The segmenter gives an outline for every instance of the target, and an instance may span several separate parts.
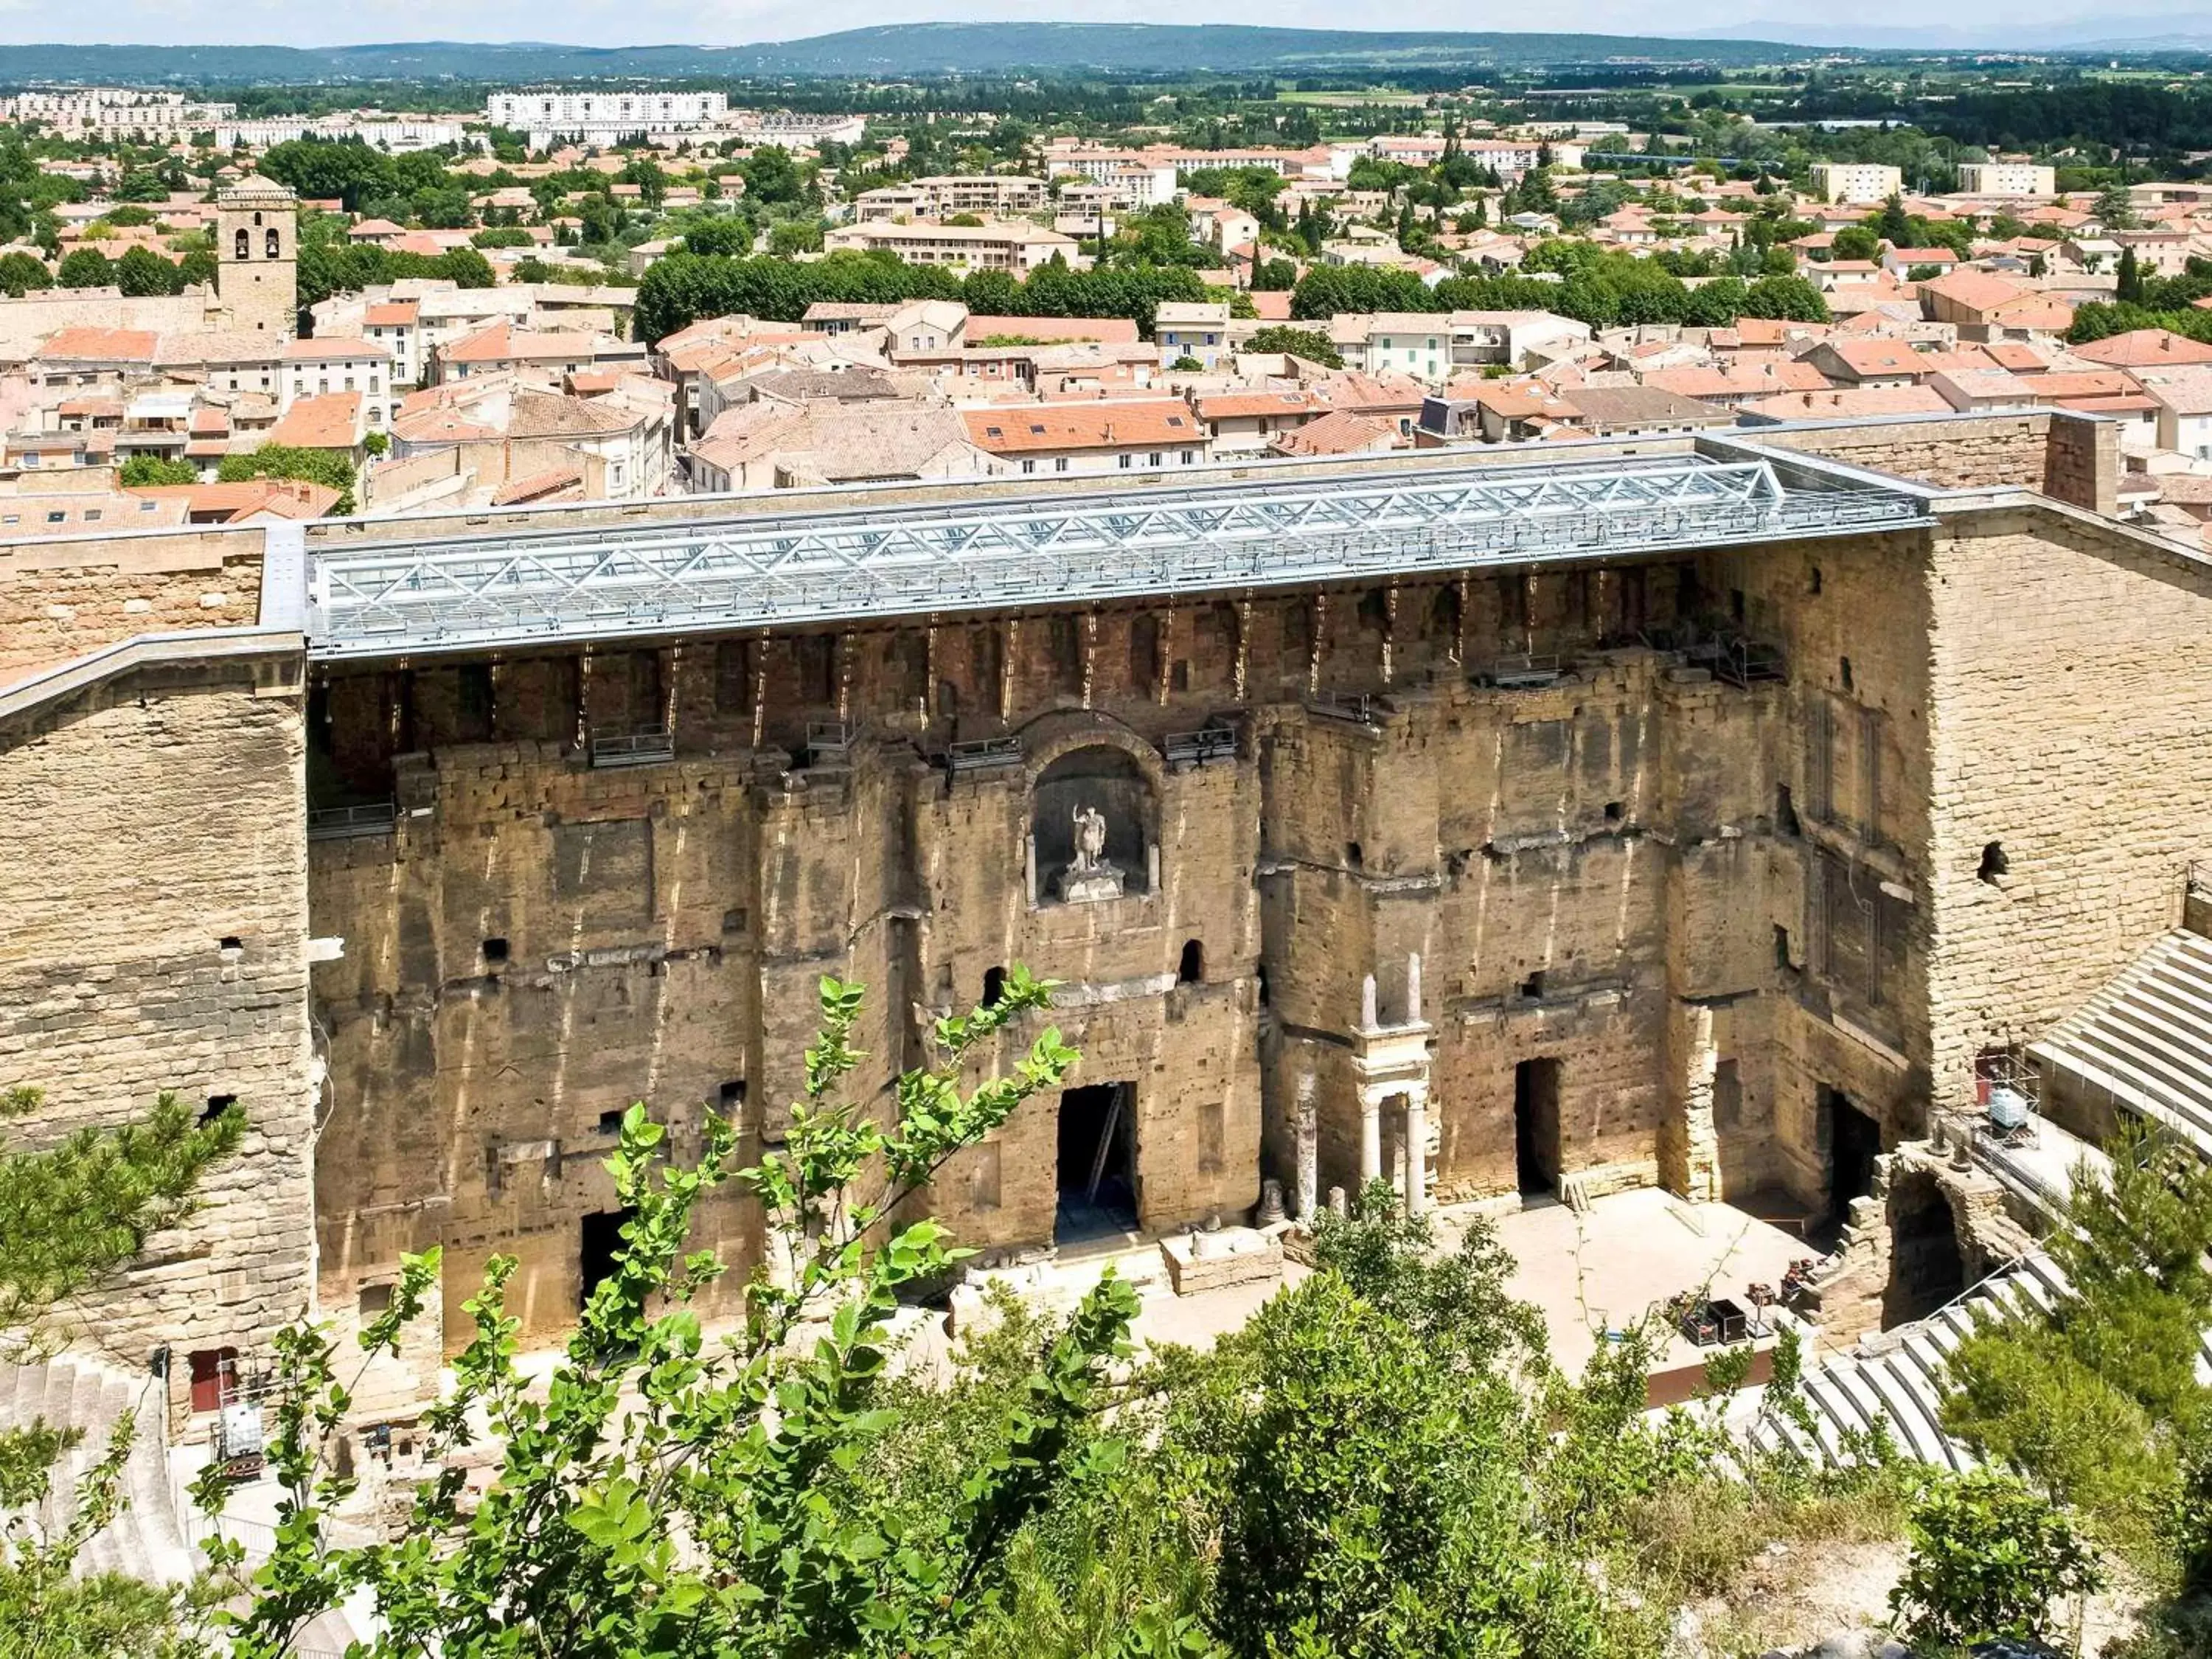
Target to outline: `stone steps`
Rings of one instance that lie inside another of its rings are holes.
[[[0,1365],[0,1427],[22,1428],[42,1419],[49,1427],[82,1431],[82,1440],[58,1461],[37,1519],[48,1537],[57,1536],[76,1516],[76,1485],[104,1455],[115,1427],[127,1412],[137,1412],[130,1448],[120,1477],[118,1510],[112,1522],[80,1550],[74,1571],[80,1578],[112,1571],[160,1583],[181,1583],[192,1576],[196,1558],[183,1535],[169,1475],[161,1385],[155,1379],[128,1377],[83,1355],[66,1354],[15,1365]]]

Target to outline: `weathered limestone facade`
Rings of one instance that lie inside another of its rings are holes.
[[[1297,1214],[1376,1174],[1421,1202],[1659,1182],[1693,1198],[1781,1193],[1816,1211],[1869,1191],[1878,1156],[1926,1133],[1932,1105],[1969,1098],[1977,1057],[2025,1044],[2175,919],[2212,800],[2201,699],[2212,632],[2203,562],[2020,487],[2100,500],[2117,453],[2105,423],[2045,416],[1779,429],[1771,442],[1941,477],[1929,528],[1056,606],[315,661],[301,702],[195,689],[215,735],[183,725],[184,694],[101,704],[120,744],[192,739],[142,780],[130,810],[190,818],[197,742],[236,747],[210,787],[258,794],[225,842],[143,833],[133,867],[158,871],[185,921],[215,911],[270,836],[290,848],[291,973],[235,1017],[301,1067],[240,1082],[241,1099],[304,1100],[309,1015],[330,1071],[313,1154],[315,1304],[343,1321],[376,1306],[404,1250],[445,1248],[447,1340],[489,1254],[520,1256],[514,1302],[533,1340],[565,1329],[618,1219],[601,1161],[623,1107],[647,1099],[688,1152],[709,1111],[732,1115],[753,1147],[780,1133],[825,972],[870,988],[862,1097],[882,1102],[935,1015],[975,1002],[1013,962],[1054,977],[1087,1100],[1038,1101],[946,1170],[928,1200],[962,1239],[1002,1260],[1054,1249],[1071,1198],[1113,1175],[1141,1232],[1248,1217],[1273,1176]],[[64,813],[61,840],[9,813],[40,865],[121,857],[86,843],[112,802],[54,804],[88,754],[68,726],[0,754],[0,798]],[[106,958],[51,918],[0,940],[0,969],[74,987]],[[309,1285],[305,1270],[220,1291],[217,1316],[246,1328]],[[761,1252],[758,1217],[722,1195],[700,1226],[742,1275]],[[15,1050],[106,1038],[46,988]],[[178,1076],[155,1051],[73,1100],[108,1110]],[[1096,810],[1112,882],[1069,902],[1079,814]],[[311,806],[390,805],[375,834],[307,838]],[[310,551],[427,533],[392,521],[313,528]],[[94,897],[92,936],[132,938],[146,911]],[[234,1018],[227,1004],[192,1015],[194,1055],[220,1054]],[[1682,647],[1719,636],[1751,653],[1719,675]],[[4,915],[46,917],[44,894],[11,879]],[[304,1220],[272,1205],[268,1226],[307,1255]],[[191,935],[258,934],[260,915]],[[305,938],[325,939],[303,998]],[[305,1181],[305,1135],[281,1149]],[[191,970],[181,942],[149,957]]]
[[[159,1346],[172,1350],[173,1397],[180,1402],[193,1352],[254,1351],[308,1304],[313,1282],[312,1145],[320,1092],[307,1002],[308,930],[301,641],[296,633],[249,652],[142,665],[28,705],[0,700],[0,1083],[42,1088],[45,1108],[9,1134],[47,1145],[82,1124],[113,1124],[143,1113],[163,1090],[206,1105],[235,1098],[249,1115],[244,1151],[210,1176],[198,1214],[151,1241],[144,1255],[94,1303],[59,1311],[83,1344],[125,1371],[143,1371]]]

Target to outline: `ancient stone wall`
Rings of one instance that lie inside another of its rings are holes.
[[[0,546],[0,684],[33,668],[56,664],[143,633],[251,626],[257,621],[260,601],[262,532],[200,529],[129,536],[19,541]]]
[[[2212,581],[2202,558],[2119,528],[2038,511],[1961,520],[1936,543],[1930,642],[1933,765],[1929,864],[1933,937],[1928,974],[1933,1092],[1939,1102],[1970,1101],[1977,1054],[2026,1043],[2075,1009],[2157,934],[2179,922],[2187,866],[2212,848],[2212,732],[2202,714],[2203,688],[2212,672],[2212,632],[2205,625]]]
[[[1963,415],[1929,420],[1883,420],[1795,424],[1753,429],[1748,435],[1759,441],[1951,489],[2013,485],[2042,490],[2051,464],[2052,412],[2036,411],[2028,414]],[[2110,428],[2117,456],[2117,427],[2066,416]]]
[[[9,1131],[33,1142],[57,1139],[82,1124],[116,1124],[144,1112],[163,1090],[204,1106],[234,1099],[249,1120],[244,1148],[205,1181],[203,1208],[182,1225],[156,1237],[115,1285],[87,1300],[96,1312],[80,1339],[127,1370],[142,1369],[159,1345],[174,1349],[172,1378],[180,1402],[190,1350],[261,1349],[276,1327],[308,1311],[312,1131],[318,1102],[305,993],[308,938],[299,658],[294,648],[126,674],[8,719],[0,738],[0,1081],[42,1088],[45,1109]]]

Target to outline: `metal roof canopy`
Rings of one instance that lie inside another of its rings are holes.
[[[314,658],[340,659],[877,618],[1224,591],[1650,553],[1932,523],[1923,492],[1862,474],[1729,443],[1723,459],[1692,453],[1575,464],[1469,467],[1201,484],[1118,495],[1097,492],[811,511],[702,522],[453,538],[310,554],[308,633]]]

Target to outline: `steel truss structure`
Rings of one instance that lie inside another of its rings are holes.
[[[1777,458],[1731,459],[1677,453],[1645,460],[1521,467],[1481,465],[1132,490],[899,505],[567,532],[407,543],[310,554],[308,634],[315,657],[343,658],[884,618],[1386,578],[1532,562],[1603,558],[1929,523],[1922,497],[1859,473],[1776,465]]]

